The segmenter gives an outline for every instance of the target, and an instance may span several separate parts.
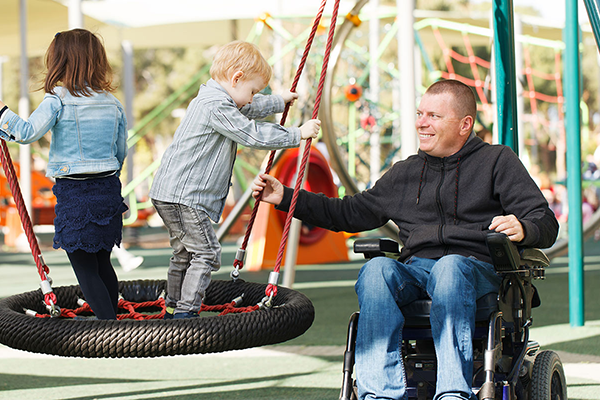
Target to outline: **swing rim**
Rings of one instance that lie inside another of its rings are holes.
[[[0,300],[0,343],[12,348],[31,352],[71,357],[106,358],[154,357],[222,352],[279,343],[300,336],[311,326],[314,319],[314,309],[310,300],[302,293],[282,287],[273,299],[273,306],[248,313],[232,313],[221,316],[202,316],[188,319],[116,320],[79,320],[60,318],[41,318],[29,316],[23,312],[24,307],[45,313],[42,292],[38,290],[15,295]],[[236,281],[225,281],[213,280],[206,292],[206,305],[223,304],[244,293],[244,305],[259,303],[264,296],[266,284],[247,282],[240,279]],[[127,300],[139,302],[156,300],[166,287],[166,280],[120,281],[120,291]],[[63,307],[73,307],[81,293],[78,285],[53,288]]]

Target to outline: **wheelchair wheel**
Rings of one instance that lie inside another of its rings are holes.
[[[532,371],[530,400],[567,400],[567,387],[563,367],[558,354],[553,351],[542,351],[536,356]]]

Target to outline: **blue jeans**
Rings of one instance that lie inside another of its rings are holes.
[[[211,278],[211,273],[219,269],[221,262],[221,247],[218,241],[210,220],[205,212],[180,204],[152,200],[153,204],[164,223],[169,233],[171,246],[173,250],[168,272],[166,306],[174,308],[174,313],[198,312]]]
[[[356,347],[356,372],[359,399],[387,399],[406,400],[406,376],[401,352],[402,332],[405,320],[399,308],[415,300],[430,297],[432,301],[430,319],[438,363],[435,400],[466,399],[473,397],[471,382],[472,378],[473,356],[472,340],[475,322],[476,300],[487,293],[498,291],[501,278],[496,274],[492,265],[475,259],[457,255],[449,255],[436,260],[412,257],[404,263],[388,258],[380,257],[372,259],[362,267],[355,287],[360,307]]]

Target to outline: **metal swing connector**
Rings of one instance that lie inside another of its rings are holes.
[[[240,274],[239,269],[240,271],[240,265],[244,266],[243,265],[245,260],[246,252],[246,250],[240,248],[240,249],[237,250],[236,255],[234,261],[234,269],[231,271],[230,276],[233,281],[237,281],[237,278],[238,280]]]
[[[271,295],[263,297],[263,299],[257,304],[259,308],[260,309],[267,308],[271,308],[272,304],[273,293],[271,293]]]
[[[44,276],[46,279],[41,280],[40,285],[41,290],[44,296],[53,292],[51,285],[51,280],[48,275],[44,272]],[[57,305],[50,299],[50,304],[44,303],[46,308],[51,316],[52,317],[58,317],[61,313],[61,308]]]
[[[47,279],[40,281],[40,287],[43,294],[45,295],[53,292],[51,285],[51,284],[48,279]]]
[[[242,303],[244,295],[244,293],[241,294],[241,295],[232,300],[232,303],[234,307],[236,307]]]
[[[272,300],[274,296],[275,291],[273,290],[272,290],[269,296],[265,296],[258,305],[261,308],[265,307],[270,308],[272,307]],[[279,272],[271,271],[269,275],[268,284],[272,285],[275,287],[279,286],[278,285],[279,277]]]
[[[46,271],[48,270],[47,268],[47,264],[46,264],[42,254],[40,254],[39,253],[38,258],[42,267],[46,267],[46,268],[43,269]],[[52,278],[45,272],[44,273],[45,277],[50,284],[50,286],[53,282]]]
[[[24,309],[25,314],[31,317],[37,317],[38,313],[36,311],[29,309],[25,309],[24,307],[23,311]]]
[[[52,318],[57,317],[59,317],[61,314],[61,310],[59,306],[54,304],[54,303],[50,298],[50,305],[46,304],[46,308]]]

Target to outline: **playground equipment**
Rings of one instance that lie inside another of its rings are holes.
[[[54,211],[54,207],[56,200],[52,191],[53,182],[38,171],[32,171],[31,178],[31,189],[33,197],[32,202],[32,219],[34,225],[51,225],[55,216]],[[9,246],[15,246],[17,238],[23,233],[20,220],[7,179],[5,174],[0,174],[0,225],[6,228],[4,239],[4,243]],[[20,166],[16,162],[14,166],[16,174],[20,174]]]
[[[39,290],[13,296],[0,300],[0,342],[10,347],[37,353],[95,358],[134,357],[157,357],[161,356],[219,352],[278,343],[302,335],[310,326],[314,318],[314,310],[311,301],[302,294],[282,287],[273,299],[272,307],[256,306],[264,296],[265,285],[240,281],[234,283],[222,281],[213,281],[207,291],[202,311],[218,313],[211,316],[182,320],[163,320],[165,281],[132,281],[120,282],[119,290],[124,299],[120,300],[119,308],[127,310],[127,314],[119,314],[120,321],[80,320],[75,322],[66,315],[62,318],[50,318],[43,304],[43,295]],[[53,289],[62,307],[72,309],[71,318],[77,315],[89,315],[90,308],[79,300],[82,295],[78,285]],[[149,312],[153,319],[147,319]]]

